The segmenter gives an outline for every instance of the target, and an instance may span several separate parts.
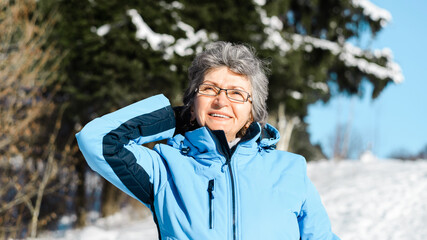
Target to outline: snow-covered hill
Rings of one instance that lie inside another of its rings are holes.
[[[393,160],[382,160],[370,162],[352,161],[343,161],[338,163],[328,162],[309,163],[309,175],[320,193],[333,225],[333,230],[344,240],[383,240],[402,239],[423,240],[427,239],[427,161],[404,162]]]
[[[338,162],[327,161],[310,163],[308,167],[309,175],[319,191],[332,222],[333,231],[344,240],[389,240],[398,239],[427,240],[427,161],[409,161],[405,162],[394,160],[358,161],[347,161]],[[86,240],[114,240],[123,239],[127,240],[140,239],[148,240],[157,239],[157,232],[151,217],[136,221],[129,219],[128,209],[106,219],[101,219],[93,225],[79,230],[70,230],[63,232],[44,234],[42,239]]]

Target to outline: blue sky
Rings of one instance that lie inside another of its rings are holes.
[[[314,143],[321,143],[326,153],[331,152],[331,136],[338,123],[350,121],[351,136],[364,148],[370,146],[374,154],[381,158],[385,158],[393,153],[403,151],[409,153],[418,153],[427,143],[427,78],[425,72],[427,68],[427,26],[427,2],[411,0],[406,1],[388,0],[370,0],[376,5],[389,11],[392,16],[392,20],[379,34],[372,44],[371,49],[391,48],[395,62],[399,63],[405,78],[404,83],[388,85],[377,99],[371,101],[370,96],[372,88],[369,84],[365,84],[366,93],[362,98],[341,96],[335,98],[327,104],[317,103],[309,108],[309,114],[305,121],[309,124],[310,139]]]

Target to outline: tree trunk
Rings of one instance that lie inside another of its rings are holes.
[[[57,139],[59,130],[60,129],[63,115],[66,105],[64,105],[59,109],[59,114],[55,122],[54,129],[49,138],[49,140],[46,154],[47,156],[47,162],[43,174],[42,181],[40,182],[36,196],[36,201],[34,205],[30,209],[32,213],[31,228],[30,226],[31,232],[30,234],[31,238],[36,238],[37,232],[38,223],[38,219],[40,214],[40,210],[46,187],[50,181],[52,176],[56,175],[56,171],[57,169],[55,160],[54,156],[56,152],[55,140]]]
[[[295,126],[295,125],[299,123],[299,118],[297,117],[292,117],[289,119],[286,118],[285,111],[285,105],[284,103],[280,103],[278,109],[278,114],[277,118],[278,130],[280,134],[281,137],[277,145],[277,150],[287,151],[289,150],[289,146],[293,130]]]
[[[120,190],[107,181],[104,181],[103,188],[101,195],[101,216],[104,217],[111,215],[117,212],[120,208],[118,201],[121,195],[121,190]]]
[[[79,180],[77,184],[76,195],[76,199],[75,204],[76,202],[77,227],[81,227],[85,226],[86,222],[86,203],[85,188],[85,184],[86,180],[85,177],[86,167],[86,163],[81,159],[80,159],[76,166],[76,170],[78,177]]]

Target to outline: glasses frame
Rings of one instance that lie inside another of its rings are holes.
[[[224,91],[228,99],[233,102],[238,102],[240,103],[249,102],[247,101],[252,102],[252,99],[250,93],[240,89],[229,89],[221,88],[217,86],[210,84],[200,84],[199,87],[196,88],[195,91],[196,92],[202,95],[209,96],[217,96],[222,92],[220,91]],[[246,94],[247,94],[247,98],[242,101],[240,100],[233,99],[229,97],[228,92],[229,90],[238,91],[242,92]],[[216,94],[215,95],[203,93],[200,92],[200,86],[203,86],[201,85],[205,85],[213,87],[216,90]]]

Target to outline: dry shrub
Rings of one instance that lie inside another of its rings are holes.
[[[55,20],[55,13],[43,18],[37,9],[37,0],[1,0],[0,6],[0,119],[0,238],[21,238],[29,235],[35,238],[38,228],[57,217],[56,213],[40,215],[41,203],[44,196],[55,193],[66,181],[58,177],[58,173],[62,171],[60,157],[67,153],[69,148],[58,154],[55,144],[61,122],[64,106],[59,107],[52,101],[52,97],[59,88],[56,73],[61,59],[55,50],[54,45],[48,42],[48,38]],[[41,141],[40,136],[45,136],[45,142]],[[45,129],[50,129],[47,135]],[[48,120],[53,123],[44,122]]]

